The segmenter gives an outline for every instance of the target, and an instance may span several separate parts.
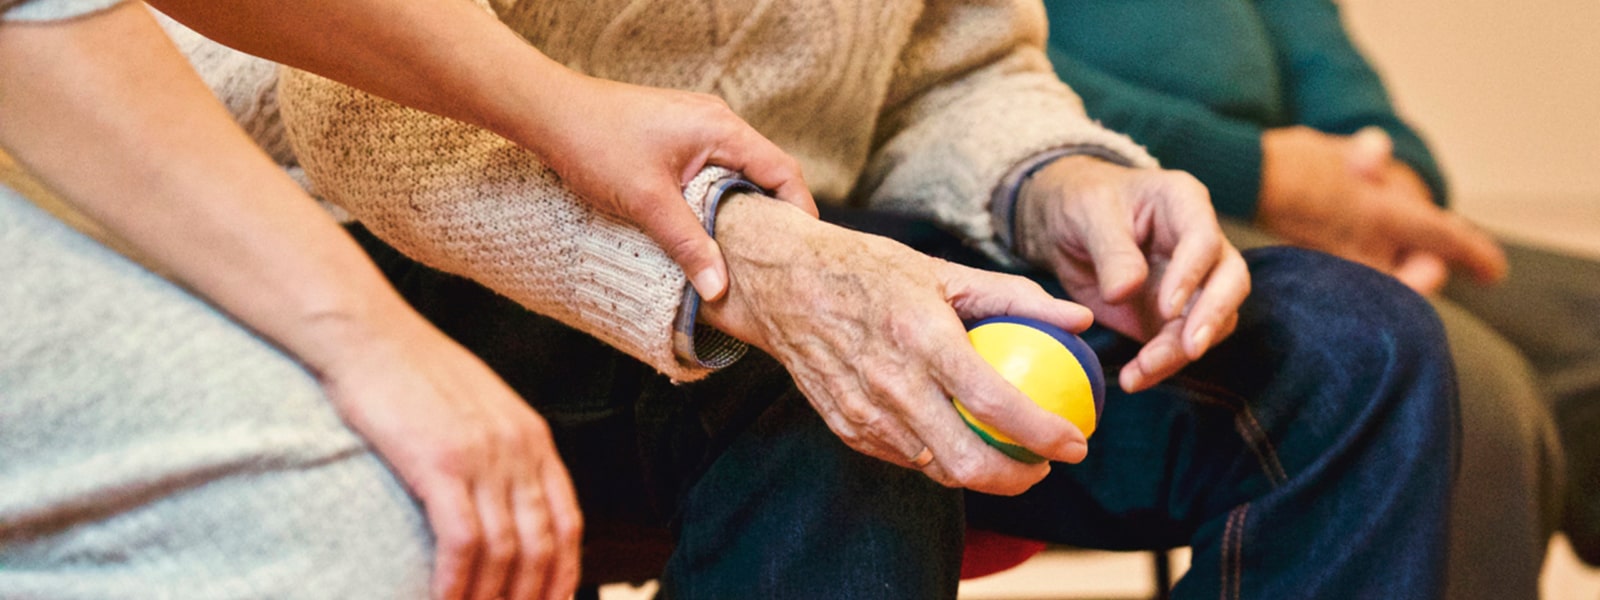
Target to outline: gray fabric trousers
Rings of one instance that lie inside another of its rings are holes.
[[[1457,304],[1458,295],[1489,294],[1501,299],[1548,297],[1552,292],[1547,278],[1535,276],[1547,259],[1541,252],[1512,247],[1512,276],[1490,291],[1467,284],[1454,284],[1432,301],[1443,322],[1456,363],[1461,403],[1461,458],[1452,513],[1448,599],[1535,598],[1549,537],[1559,523],[1563,503],[1564,457],[1550,410],[1549,365],[1531,366],[1528,358],[1540,356],[1538,348],[1561,336],[1552,331],[1531,331],[1514,342],[1490,324],[1516,320],[1523,308],[1506,301],[1495,307],[1483,301]],[[1224,222],[1228,237],[1242,248],[1282,243],[1262,231],[1234,222]],[[1543,327],[1552,328],[1594,328],[1600,321],[1600,311],[1582,315],[1568,312],[1568,319],[1544,319]],[[1586,350],[1590,365],[1600,367],[1600,339],[1592,339]],[[1600,280],[1590,282],[1589,298],[1600,299]]]
[[[201,598],[425,598],[431,565],[430,535],[417,505],[360,438],[344,426],[312,377],[293,361],[199,300],[66,226],[0,185],[0,599]]]
[[[1512,275],[1504,285],[1488,288],[1453,281],[1443,293],[1451,302],[1478,317],[1529,361],[1537,387],[1554,417],[1566,463],[1565,491],[1559,526],[1581,558],[1592,565],[1600,565],[1600,434],[1600,358],[1600,261],[1572,256],[1513,243],[1505,245]]]

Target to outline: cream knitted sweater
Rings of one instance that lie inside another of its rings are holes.
[[[1155,164],[1140,147],[1088,121],[1076,96],[1056,78],[1042,50],[1046,35],[1044,8],[1037,0],[911,1],[728,0],[709,2],[654,0],[587,0],[583,1],[477,0],[540,50],[570,67],[606,79],[717,94],[756,128],[798,159],[818,201],[863,205],[933,218],[990,252],[1002,253],[988,205],[1005,175],[1044,151],[1083,145],[1142,167]],[[428,265],[473,278],[535,311],[558,318],[684,381],[707,372],[672,352],[673,320],[686,291],[685,276],[650,240],[630,226],[591,210],[529,153],[487,131],[403,107],[304,72],[285,71],[279,95],[294,150],[321,195],[346,209],[395,247]],[[697,213],[704,209],[704,189],[717,174],[707,172],[686,191],[686,201]]]

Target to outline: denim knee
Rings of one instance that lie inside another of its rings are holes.
[[[1274,246],[1246,252],[1254,284],[1251,298],[1241,310],[1241,329],[1254,328],[1244,343],[1263,345],[1255,350],[1269,357],[1276,371],[1267,386],[1276,388],[1247,396],[1284,398],[1292,402],[1318,399],[1316,406],[1285,407],[1332,430],[1347,429],[1380,415],[1393,426],[1369,427],[1369,435],[1387,431],[1398,454],[1416,460],[1446,459],[1443,464],[1454,467],[1459,426],[1454,367],[1440,319],[1428,301],[1391,277],[1363,266],[1311,250]],[[1379,443],[1371,438],[1360,443]]]

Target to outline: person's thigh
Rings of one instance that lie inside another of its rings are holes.
[[[1502,335],[1530,364],[1560,434],[1562,451],[1566,459],[1564,509],[1560,526],[1579,556],[1591,564],[1600,564],[1600,437],[1592,434],[1600,425],[1600,261],[1515,243],[1504,243],[1510,269],[1508,279],[1493,287],[1454,280],[1445,288],[1444,296]]]
[[[781,364],[757,351],[695,383],[677,384],[640,362],[550,318],[529,311],[475,283],[416,264],[357,226],[351,231],[410,303],[444,331],[484,360],[545,417],[574,482],[586,521],[584,565],[588,584],[660,576],[662,594],[670,598],[933,598],[954,595],[959,567],[961,526],[960,495],[915,472],[861,454],[843,445],[809,405]]]
[[[1118,549],[1195,546],[1194,565],[1174,593],[1196,597],[1434,597],[1442,594],[1447,506],[1455,456],[1455,384],[1438,319],[1424,301],[1396,282],[1369,269],[1314,252],[1276,247],[1247,253],[1256,290],[1240,311],[1239,331],[1197,363],[1151,391],[1129,395],[1112,388],[1088,458],[1080,465],[1057,465],[1045,481],[1014,499],[968,494],[967,514],[973,527],[1081,546]],[[833,209],[822,216],[845,226],[898,239],[926,253],[994,271],[1001,267],[923,221],[869,211]],[[1137,353],[1138,343],[1094,327],[1084,334],[1111,374]],[[1059,285],[1039,273],[1026,273],[1059,297],[1066,297]]]
[[[1456,452],[1454,381],[1439,323],[1423,300],[1372,270],[1309,251],[1275,247],[1245,253],[1256,284],[1241,311],[1238,330],[1199,361],[1151,391],[1135,394],[1109,389],[1103,421],[1082,465],[1059,465],[1044,482],[1014,499],[969,495],[968,514],[974,526],[1080,546],[1117,549],[1193,546],[1192,568],[1173,591],[1178,597],[1434,597],[1442,593],[1449,491]],[[1093,330],[1089,335],[1109,373],[1121,368],[1138,347],[1126,339],[1105,340]]]
[[[1432,300],[1445,327],[1460,386],[1462,428],[1460,465],[1451,517],[1451,554],[1449,599],[1536,597],[1548,541],[1560,517],[1563,458],[1554,424],[1525,359],[1503,338],[1472,315],[1445,299]]]
[[[423,517],[400,483],[342,422],[310,374],[268,344],[185,292],[71,230],[0,188],[0,311],[10,324],[0,330],[0,474],[0,598],[260,598],[426,597],[432,544]]]
[[[1460,469],[1451,516],[1450,598],[1532,597],[1536,594],[1547,542],[1562,509],[1563,452],[1545,400],[1547,389],[1542,389],[1526,357],[1559,354],[1551,345],[1585,348],[1597,366],[1600,361],[1600,284],[1588,286],[1596,309],[1580,316],[1551,298],[1552,286],[1571,285],[1548,281],[1556,264],[1549,254],[1509,245],[1513,276],[1502,287],[1482,288],[1453,284],[1442,296],[1431,299],[1444,325],[1459,381],[1462,428]],[[1243,249],[1282,244],[1282,240],[1239,222],[1223,222],[1230,240]],[[1539,304],[1556,304],[1541,318],[1524,311]],[[1517,338],[1510,338],[1479,316],[1492,318]],[[1451,300],[1459,297],[1472,301],[1466,309]],[[1596,282],[1600,282],[1600,265],[1590,264]],[[1553,366],[1563,361],[1544,358],[1540,363]]]

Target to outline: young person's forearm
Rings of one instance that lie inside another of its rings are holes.
[[[141,6],[130,3],[81,20],[41,24],[3,24],[0,40],[0,145],[62,198],[171,276],[310,364],[322,359],[318,353],[339,342],[322,338],[361,335],[359,323],[380,322],[405,308],[353,242],[239,130]]]
[[[568,95],[567,86],[582,76],[551,60],[471,0],[283,0],[265,3],[253,0],[156,0],[150,4],[208,37],[251,54],[328,77],[392,101],[489,129],[528,147],[551,133],[542,129],[556,120],[537,118],[539,107],[555,105]]]

